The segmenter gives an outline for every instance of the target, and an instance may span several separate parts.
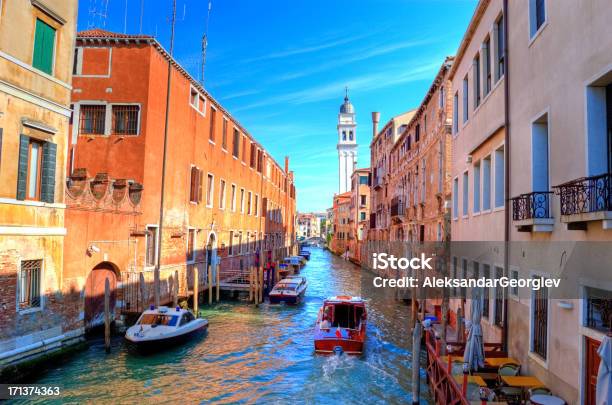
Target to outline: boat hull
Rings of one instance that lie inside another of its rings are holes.
[[[322,354],[331,354],[338,353],[339,349],[344,353],[351,355],[362,355],[364,348],[364,341],[360,340],[337,338],[322,338],[318,339],[315,339],[315,352]]]
[[[279,304],[284,302],[286,304],[295,305],[301,303],[305,294],[305,290],[300,293],[301,294],[295,295],[272,294],[269,294],[269,300],[271,304]]]
[[[207,332],[208,326],[208,322],[206,322],[197,328],[182,334],[169,337],[161,337],[156,339],[140,340],[134,340],[126,336],[124,338],[129,350],[145,354],[165,351],[185,343],[190,340],[194,339],[203,335]]]

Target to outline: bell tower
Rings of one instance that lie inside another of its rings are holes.
[[[340,107],[337,129],[338,133],[338,141],[337,146],[339,162],[339,193],[343,193],[351,190],[351,176],[357,164],[357,152],[358,146],[356,140],[356,128],[355,111],[353,106],[350,101],[348,93],[348,88],[346,86],[344,102]]]

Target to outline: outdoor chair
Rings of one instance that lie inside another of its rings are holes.
[[[546,387],[542,386],[543,387],[533,387],[528,389],[528,399],[532,397],[534,395],[552,395],[552,394],[551,390]],[[527,401],[527,404],[533,404],[529,401]]]
[[[463,365],[464,363],[460,361],[452,361],[451,366],[451,374],[454,375],[462,375],[463,373]]]
[[[500,398],[509,402],[515,402],[520,403],[522,396],[523,392],[522,388],[506,386],[501,378],[503,376],[517,376],[520,371],[520,365],[513,363],[505,363],[500,366],[498,372],[498,387],[497,391]]]

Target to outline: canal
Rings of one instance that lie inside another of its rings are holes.
[[[248,403],[261,402],[286,403],[411,403],[411,363],[410,308],[387,294],[377,293],[368,288],[370,274],[323,249],[311,248],[312,258],[301,272],[309,281],[305,302],[297,307],[262,305],[258,308],[241,301],[223,301],[210,307],[205,305],[199,313],[210,321],[209,333],[201,339],[156,355],[138,356],[127,352],[120,337],[114,338],[110,355],[105,354],[102,340],[93,340],[90,347],[70,360],[48,370],[36,383],[60,386],[63,403],[100,402],[108,403],[145,402],[181,402]],[[362,295],[368,299],[368,328],[365,354],[360,357],[315,355],[313,348],[313,329],[318,310],[326,297],[339,294]],[[424,370],[421,370],[421,403],[427,403],[428,395]]]

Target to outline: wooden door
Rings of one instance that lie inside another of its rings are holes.
[[[587,337],[585,337],[585,350],[586,354],[585,373],[585,405],[596,405],[596,393],[597,375],[600,362],[600,358],[597,352],[601,342]]]
[[[104,323],[104,301],[105,281],[108,277],[110,284],[110,306],[111,320],[114,312],[116,300],[116,292],[117,278],[112,266],[106,263],[101,263],[91,271],[87,279],[85,287],[85,326],[87,330]]]

